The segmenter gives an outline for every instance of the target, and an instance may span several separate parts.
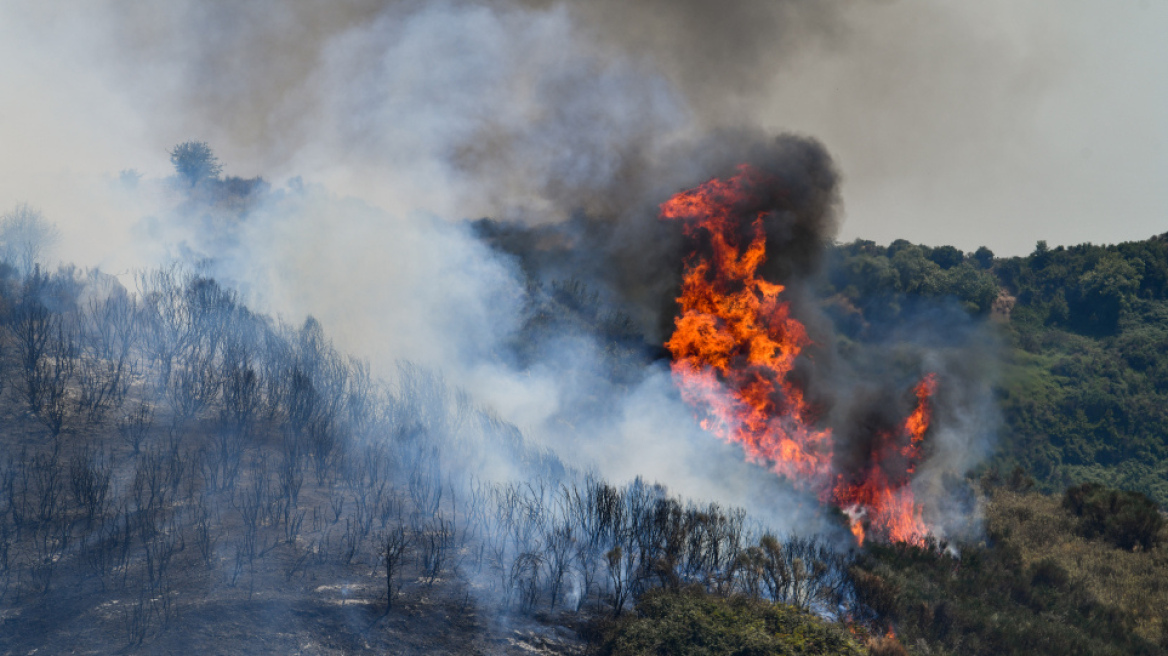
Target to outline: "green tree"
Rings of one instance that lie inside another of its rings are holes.
[[[931,260],[944,269],[950,269],[961,264],[965,257],[963,252],[955,247],[947,245],[933,248],[929,256]]]
[[[1142,493],[1110,489],[1096,483],[1086,483],[1069,488],[1064,495],[1063,506],[1080,518],[1079,530],[1086,538],[1102,537],[1120,548],[1129,550],[1139,546],[1146,550],[1155,546],[1160,542],[1164,520],[1155,502]]]
[[[1142,275],[1134,265],[1117,253],[1109,253],[1102,257],[1094,267],[1079,277],[1080,302],[1077,307],[1079,318],[1089,325],[1105,330],[1114,330],[1122,312],[1130,308],[1132,301],[1139,289]],[[1136,260],[1139,265],[1143,263]]]
[[[900,278],[900,291],[910,294],[918,294],[924,296],[935,296],[941,291],[940,276],[942,270],[939,265],[927,258],[922,247],[911,245],[898,250],[892,258],[892,264]]]
[[[939,277],[940,283],[940,291],[955,297],[960,301],[967,311],[973,314],[985,314],[989,312],[998,293],[998,286],[993,276],[986,272],[979,270],[968,264],[964,263],[942,272]]]
[[[973,259],[982,269],[988,269],[992,267],[994,258],[994,252],[985,246],[981,246],[973,254]]]

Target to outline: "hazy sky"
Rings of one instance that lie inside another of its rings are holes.
[[[951,243],[966,249],[985,243],[1003,255],[1029,252],[1039,238],[1061,244],[1134,240],[1168,231],[1168,3],[1160,0],[1101,2],[906,2],[874,3],[865,11],[848,15],[857,26],[838,51],[805,53],[790,73],[778,77],[767,121],[820,137],[837,157],[843,170],[847,217],[841,236],[887,240],[902,237],[927,243]],[[907,25],[912,34],[906,39],[900,30]]]
[[[669,139],[717,126],[752,123],[773,132],[792,131],[820,138],[834,155],[844,176],[845,219],[840,238],[897,239],[1024,254],[1041,238],[1053,244],[1141,239],[1168,231],[1168,9],[1166,0],[929,2],[914,0],[822,4],[767,3],[621,2],[255,2],[246,4],[85,2],[17,3],[0,0],[0,209],[25,201],[40,209],[66,233],[64,256],[119,263],[93,251],[136,248],[117,235],[138,225],[141,206],[101,191],[111,175],[131,167],[153,177],[169,174],[166,149],[185,139],[207,139],[235,175],[262,174],[278,183],[296,174],[399,214],[420,209],[455,218],[493,212],[517,197],[538,210],[551,193],[575,200],[629,165],[629,142],[645,154]]]
[[[567,340],[549,361],[516,372],[496,357],[523,315],[526,288],[510,263],[476,239],[459,219],[488,216],[552,222],[583,209],[612,243],[654,219],[655,205],[765,136],[794,131],[823,141],[843,176],[843,226],[839,237],[991,248],[1001,255],[1029,253],[1039,238],[1054,244],[1142,239],[1168,230],[1167,127],[1168,2],[869,1],[735,0],[251,0],[247,2],[83,0],[0,2],[0,212],[27,201],[61,229],[60,260],[104,269],[132,285],[132,268],[162,264],[177,253],[214,256],[214,275],[240,290],[250,306],[298,324],[312,313],[344,352],[370,359],[377,375],[388,375],[401,358],[443,373],[536,441],[593,464],[618,481],[640,473],[692,494],[754,505],[787,517],[788,509],[745,471],[740,454],[702,431],[658,362],[597,421],[587,441],[562,428],[562,411],[595,401],[605,355],[594,345]],[[275,188],[243,221],[203,221],[180,208],[184,195],[163,181],[171,172],[167,149],[191,139],[208,141],[231,176],[263,175]],[[996,414],[972,410],[947,428],[967,459],[984,453]],[[145,176],[137,186],[118,182],[124,168]],[[991,397],[978,377],[974,406]]]

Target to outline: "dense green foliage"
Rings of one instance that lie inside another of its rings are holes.
[[[708,593],[700,585],[676,591],[661,588],[650,591],[639,600],[636,613],[602,624],[598,629],[602,654],[613,656],[658,655],[662,656],[737,655],[741,656],[858,655],[866,653],[845,630],[797,608],[741,596],[725,597]]]
[[[842,326],[850,337],[864,337],[866,329],[901,318],[905,312],[914,309],[918,300],[948,297],[955,299],[969,312],[976,315],[986,315],[990,310],[998,294],[997,281],[983,266],[993,258],[974,256],[967,258],[962,252],[951,246],[936,248],[914,245],[900,239],[885,248],[873,242],[858,240],[833,249],[827,284],[830,291],[839,295],[856,315]]]
[[[1008,259],[995,265],[1003,284],[1017,299],[1009,324],[1016,345],[1002,383],[1002,406],[1006,421],[1001,458],[1030,470],[1046,490],[1055,491],[1070,483],[1092,481],[1146,493],[1162,505],[1168,504],[1168,295],[1168,239],[1160,238],[1108,247],[1090,246],[1048,249],[1042,243],[1030,257]]]
[[[993,321],[1002,337],[1002,368],[998,391],[1003,421],[995,466],[1008,472],[1018,465],[1035,477],[1040,488],[1053,493],[1078,482],[1096,482],[1145,493],[1162,506],[1168,504],[1168,302],[1168,235],[1141,241],[1109,246],[1085,245],[1051,248],[1042,242],[1026,257],[996,258],[986,248],[967,255],[951,247],[929,248],[898,240],[885,248],[864,240],[838,246],[833,251],[823,291],[831,299],[829,309],[845,340],[876,340],[949,298],[976,321]]]
[[[861,240],[834,248],[822,290],[844,346],[850,341],[881,343],[921,317],[944,319],[959,332],[963,327],[997,333],[1001,368],[996,390],[1002,417],[997,451],[982,482],[994,485],[1009,470],[1008,489],[995,492],[987,511],[987,541],[961,545],[956,560],[939,549],[873,546],[852,573],[859,596],[905,640],[921,653],[986,654],[1154,654],[1168,649],[1168,619],[1163,615],[1168,587],[1162,507],[1168,503],[1168,242],[1168,235],[1143,241],[1109,246],[1049,247],[1042,241],[1028,257],[996,258],[986,248],[967,255],[951,247],[931,248],[899,241],[885,247]],[[1063,496],[1024,493],[1032,486]]]

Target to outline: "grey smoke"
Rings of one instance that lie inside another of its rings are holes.
[[[601,347],[586,340],[566,343],[553,361],[516,371],[496,355],[521,318],[525,280],[515,263],[491,251],[461,219],[490,216],[571,244],[554,277],[577,275],[628,311],[652,344],[668,334],[680,241],[656,220],[656,204],[672,193],[728,170],[755,147],[771,148],[763,107],[774,103],[774,81],[797,70],[805,58],[849,47],[857,16],[875,10],[790,2],[742,2],[724,8],[706,3],[438,2],[300,2],[233,5],[181,2],[153,5],[78,3],[63,11],[33,7],[6,9],[6,14],[30,36],[3,32],[36,75],[10,74],[35,98],[43,78],[83,79],[89,95],[53,87],[54,106],[93,106],[60,118],[65,131],[85,138],[50,144],[61,153],[74,148],[77,176],[35,178],[29,200],[66,229],[63,257],[120,271],[177,257],[208,262],[210,271],[245,292],[249,301],[296,323],[307,313],[319,318],[344,349],[372,359],[382,373],[404,358],[444,372],[551,448],[587,454],[599,468],[625,478],[638,472],[693,493],[735,501],[776,497],[758,492],[776,484],[743,463],[735,450],[700,432],[657,365],[632,387],[612,387],[588,369]],[[269,177],[276,191],[238,223],[208,222],[183,212],[183,195],[167,182],[166,149],[188,139],[207,140],[231,175]],[[820,145],[792,138],[780,162],[820,158],[795,172],[820,171],[829,177],[807,215],[825,221],[815,239],[831,240],[841,213],[839,175]],[[586,425],[563,425],[583,398],[609,399],[611,412]],[[798,247],[772,263],[810,273],[819,249]],[[145,173],[131,190],[109,176],[130,165]],[[34,159],[62,157],[27,147]],[[30,126],[35,110],[21,105]]]
[[[712,160],[707,176],[727,177],[737,170],[729,162],[748,163],[758,172],[730,212],[741,230],[738,243],[748,243],[752,224],[761,215],[766,237],[767,260],[760,269],[761,275],[786,287],[785,296],[792,304],[792,315],[807,326],[812,344],[797,361],[792,381],[804,391],[819,425],[833,429],[832,479],[858,484],[870,477],[872,466],[879,466],[895,485],[910,484],[917,488],[931,526],[943,535],[973,535],[978,530],[976,492],[961,478],[989,454],[998,417],[991,393],[998,350],[992,326],[943,301],[919,300],[919,309],[902,312],[903,325],[876,326],[873,338],[848,344],[846,358],[838,350],[840,344],[816,290],[823,260],[837,227],[839,177],[828,153],[814,140],[790,136],[752,142],[744,132],[722,142],[727,161]],[[693,253],[710,248],[702,231],[679,238],[680,226],[647,213],[623,218],[624,231],[609,235],[610,220],[577,214],[569,223],[531,228],[518,224],[482,222],[481,232],[495,247],[518,256],[528,277],[536,279],[579,278],[603,290],[608,301],[638,317],[650,317],[642,329],[658,344],[669,336],[677,309],[672,302],[679,292],[682,263]],[[921,463],[902,461],[884,446],[888,435],[899,435],[901,426],[916,404],[910,388],[928,373],[939,375],[938,392],[933,401],[932,436]],[[610,451],[629,455],[631,440],[624,445],[605,445]],[[579,380],[581,367],[569,367],[562,380]],[[592,389],[571,394],[569,398],[584,399],[597,393]],[[564,349],[556,348],[549,358],[563,359]],[[605,435],[605,425],[587,433]],[[912,477],[910,463],[921,472]]]
[[[585,181],[606,170],[629,174],[661,155],[661,144],[721,125],[813,134],[827,144],[848,180],[843,192],[850,214],[841,236],[954,244],[969,251],[984,243],[1000,254],[1028,253],[1037,238],[1060,243],[1143,238],[1156,232],[1166,204],[1161,179],[1166,91],[1158,70],[1168,10],[1153,3],[1063,6],[1057,3],[803,2],[384,2],[368,0],[259,2],[241,5],[181,1],[149,6],[106,1],[5,5],[0,22],[2,145],[12,156],[0,161],[0,208],[26,199],[87,244],[99,241],[112,253],[128,222],[92,179],[129,165],[156,176],[166,172],[165,149],[190,138],[207,139],[238,175],[301,176],[393,210],[426,209],[442,216],[500,216],[509,199],[539,218],[555,213],[546,195],[598,203],[604,199],[557,181],[565,171]],[[66,259],[87,249],[64,244]]]

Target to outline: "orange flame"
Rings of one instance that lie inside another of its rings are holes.
[[[761,204],[755,194],[772,183],[766,174],[754,167],[741,165],[737,176],[714,180],[675,195],[660,206],[661,219],[682,221],[683,234],[702,245],[686,258],[675,330],[665,345],[674,357],[671,367],[683,399],[700,411],[702,427],[723,439],[740,444],[751,461],[769,465],[772,470],[844,509],[850,515],[852,532],[860,544],[865,538],[865,522],[890,541],[921,542],[927,531],[907,482],[932,417],[928,400],[935,388],[936,378],[931,374],[916,387],[917,408],[904,423],[902,435],[879,436],[875,459],[856,477],[832,479],[832,429],[817,427],[815,414],[798,386],[789,379],[799,355],[812,343],[803,324],[791,316],[789,304],[781,298],[785,287],[759,278],[758,269],[766,261],[765,211],[751,209]],[[908,465],[908,471],[893,476],[885,469],[893,452]]]
[[[913,388],[917,401],[916,407],[906,420],[898,434],[878,434],[870,460],[860,471],[847,478],[840,474],[831,492],[831,499],[846,511],[851,521],[851,530],[861,545],[865,537],[864,519],[884,537],[893,542],[922,543],[928,529],[921,517],[920,507],[915,502],[907,477],[915,471],[915,466],[920,457],[924,436],[931,421],[931,409],[929,400],[936,390],[937,379],[935,374],[929,374]]]
[[[765,260],[764,214],[754,217],[747,235],[739,235],[737,209],[763,174],[745,165],[739,174],[727,180],[715,180],[674,196],[660,207],[663,219],[684,219],[683,230],[690,237],[707,232],[711,254],[691,257],[686,264],[675,331],[665,345],[675,358],[672,366],[684,400],[707,411],[701,426],[723,438],[743,444],[751,460],[770,463],[776,472],[794,479],[821,478],[828,474],[832,455],[830,430],[813,429],[802,391],[786,381],[800,352],[811,343],[802,324],[790,316],[789,306],[778,298],[785,288],[757,277],[757,269]],[[720,393],[724,387],[733,393]]]

